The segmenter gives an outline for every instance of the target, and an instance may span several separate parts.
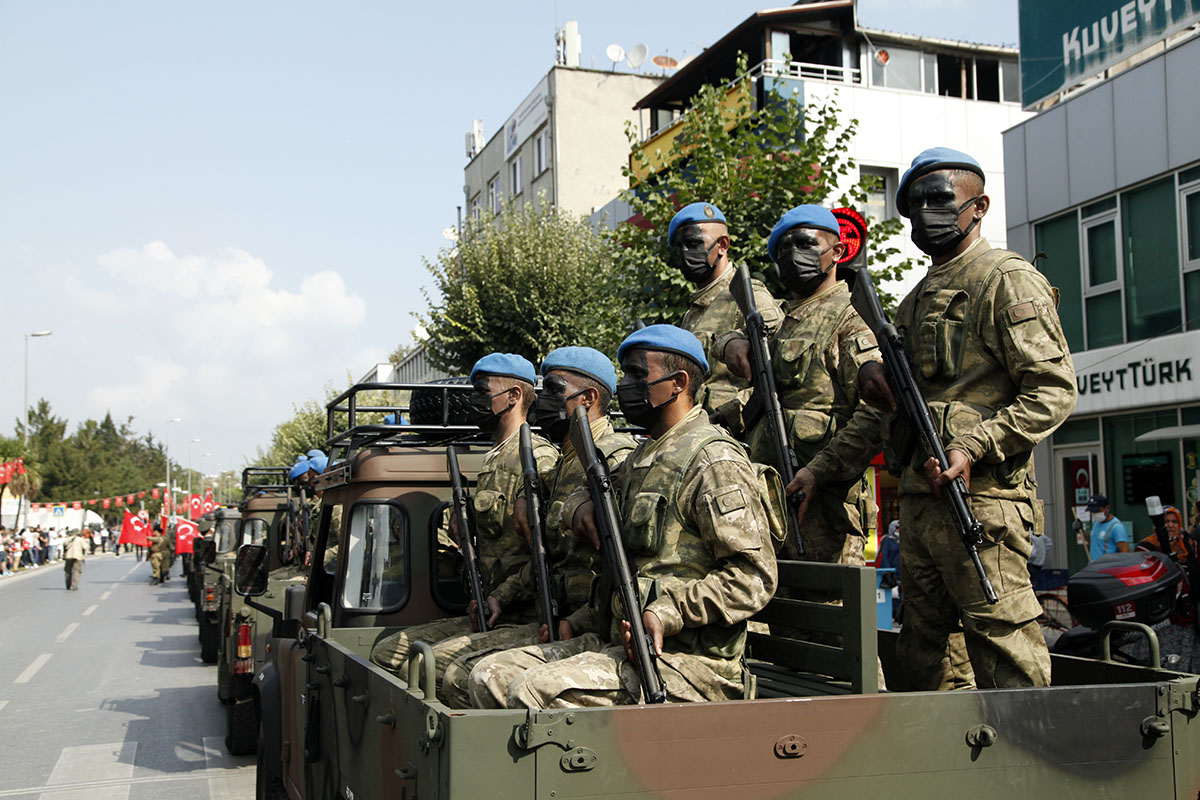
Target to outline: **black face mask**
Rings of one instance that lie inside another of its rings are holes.
[[[570,420],[566,412],[566,405],[569,400],[583,393],[586,389],[578,391],[568,396],[550,393],[544,389],[538,396],[533,405],[531,422],[542,430],[548,438],[555,442],[561,442],[565,440],[569,432]]]
[[[673,247],[673,265],[680,270],[684,278],[690,282],[696,284],[704,283],[715,267],[708,262],[709,255],[717,244],[716,241],[706,249],[702,246],[694,248],[686,248],[682,246]]]
[[[788,289],[798,295],[806,297],[814,293],[834,265],[831,261],[830,267],[823,270],[820,265],[821,257],[833,247],[831,246],[822,251],[814,247],[791,247],[781,254],[781,260],[778,266],[781,279]]]
[[[504,412],[497,413],[492,410],[493,401],[497,397],[507,393],[507,391],[503,391],[493,394],[476,390],[471,393],[469,397],[468,422],[477,426],[482,430],[490,433],[498,427],[500,417]]]
[[[911,214],[912,226],[911,240],[923,252],[935,258],[950,252],[966,237],[980,220],[975,217],[965,230],[959,229],[958,216],[983,196],[979,195],[970,199],[956,209],[953,205],[928,207],[914,209]]]
[[[653,381],[639,381],[628,383],[619,383],[617,387],[618,403],[625,418],[632,425],[649,429],[656,423],[664,407],[671,404],[679,396],[675,394],[670,399],[658,406],[653,405],[650,399],[650,387],[656,384],[674,378],[675,372]]]

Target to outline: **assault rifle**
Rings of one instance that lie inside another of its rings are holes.
[[[453,514],[457,524],[458,536],[471,595],[476,605],[476,613],[479,631],[484,632],[489,630],[487,619],[490,613],[481,577],[481,566],[478,558],[473,528],[468,511],[469,497],[463,480],[454,446],[450,444],[447,448],[448,469],[452,486],[452,500]]]
[[[606,463],[598,455],[585,409],[579,407],[574,411],[570,431],[570,439],[585,471],[590,497],[593,503],[595,519],[606,569],[614,585],[624,615],[631,627],[632,638],[631,645],[635,658],[635,666],[640,676],[644,695],[648,703],[664,703],[666,698],[656,666],[653,640],[645,631],[637,583],[630,569],[621,538],[619,522],[613,490]]]
[[[519,428],[519,446],[524,484],[524,493],[530,536],[531,563],[538,595],[538,605],[541,618],[547,626],[548,641],[557,641],[557,624],[558,614],[557,605],[552,593],[545,544],[545,534],[542,515],[541,483],[532,446],[530,426],[524,422]]]
[[[307,537],[310,523],[309,512],[306,501],[306,494],[303,488],[298,489],[298,497],[293,495],[293,489],[289,486],[287,496],[286,516],[289,541],[284,549],[283,556],[284,563],[303,565],[308,545]]]
[[[852,305],[877,339],[889,386],[900,413],[895,426],[901,429],[891,439],[898,443],[892,448],[903,464],[911,464],[918,438],[924,446],[926,453],[936,459],[944,470],[949,467],[949,459],[935,427],[926,402],[914,379],[910,362],[899,333],[884,311],[869,272],[864,267],[857,270],[853,280]],[[960,476],[943,488],[942,497],[948,504],[959,535],[975,568],[983,593],[988,603],[998,603],[998,596],[981,563],[978,548],[982,541],[983,526],[974,516],[967,503],[968,491],[964,480]]]
[[[748,267],[744,264],[737,266],[730,288],[738,307],[746,321],[755,401],[766,422],[775,457],[775,466],[779,469],[784,485],[790,484],[801,465],[790,443],[782,407],[778,394],[769,347],[769,335],[763,316],[757,308]],[[806,497],[804,491],[798,491],[787,499],[793,518]],[[798,529],[795,534],[797,556],[804,556],[803,544]],[[751,428],[748,420],[745,427]]]

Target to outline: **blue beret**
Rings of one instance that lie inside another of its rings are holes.
[[[681,226],[693,223],[714,222],[727,222],[724,214],[714,205],[704,202],[696,202],[683,207],[677,212],[669,223],[667,241],[669,246],[672,243],[676,232]]]
[[[288,480],[292,481],[308,472],[310,467],[309,460],[306,459],[301,461],[297,461],[291,468],[288,473]]]
[[[315,448],[307,451],[306,455],[309,459],[325,455],[323,451]]]
[[[325,455],[321,454],[311,458],[308,463],[308,468],[320,474],[324,472],[328,463],[328,459]]]
[[[551,370],[565,370],[580,373],[606,386],[612,394],[616,392],[616,372],[609,358],[594,348],[575,346],[557,348],[547,355],[540,368],[543,376]]]
[[[822,206],[809,204],[797,206],[786,212],[775,225],[769,237],[767,247],[769,256],[772,261],[777,261],[777,251],[779,242],[785,233],[791,229],[800,226],[820,229],[828,231],[840,237],[840,226],[837,219],[831,211]]]
[[[975,159],[966,153],[947,147],[935,147],[926,150],[916,156],[900,181],[896,197],[897,209],[902,216],[909,217],[908,191],[911,183],[931,172],[948,169],[956,169],[970,171],[979,175],[981,179],[985,179],[983,169]]]
[[[618,348],[618,360],[622,359],[625,352],[630,349],[635,348],[676,353],[696,362],[707,375],[709,367],[702,345],[695,335],[685,329],[665,324],[653,324],[640,329],[629,335]]]
[[[504,376],[521,380],[533,385],[537,384],[537,374],[532,363],[518,354],[500,353],[491,353],[478,360],[473,367],[470,374],[472,381],[478,373],[497,376]]]
[[[309,456],[305,455],[297,455],[294,463],[299,463],[303,462],[307,460]]]

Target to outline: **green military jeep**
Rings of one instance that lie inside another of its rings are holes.
[[[415,642],[407,675],[396,675],[369,661],[374,644],[399,629],[463,611],[465,597],[440,533],[450,491],[441,436],[471,433],[463,426],[385,426],[356,424],[356,386],[330,403],[330,449],[338,458],[318,481],[325,501],[307,587],[288,589],[283,611],[276,619],[271,657],[254,680],[260,712],[259,798],[573,798],[620,797],[925,798],[1197,798],[1200,793],[1200,697],[1196,675],[1055,655],[1051,688],[930,693],[905,691],[894,667],[895,636],[877,629],[873,569],[787,561],[778,563],[782,587],[816,589],[841,598],[841,606],[777,597],[756,617],[780,632],[751,634],[747,661],[757,681],[756,699],[728,702],[541,711],[449,709],[435,698],[431,647]],[[261,592],[251,568],[264,559],[263,548],[243,548],[240,592]],[[466,445],[459,459],[466,478],[474,478],[486,445]],[[840,646],[794,639],[795,630],[841,635]],[[879,691],[877,657],[881,660],[891,691]],[[350,416],[344,432],[334,434],[334,416]]]
[[[221,601],[222,576],[232,567],[240,537],[241,515],[237,509],[221,507],[215,510],[211,545],[203,545],[204,555],[192,559],[202,567],[202,580],[199,595],[198,621],[202,660],[206,663],[217,663],[222,632]]]

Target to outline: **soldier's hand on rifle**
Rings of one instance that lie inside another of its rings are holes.
[[[750,342],[746,339],[734,339],[727,344],[723,353],[723,360],[731,372],[740,378],[751,379],[752,367],[749,360],[750,352]]]
[[[948,468],[943,470],[938,460],[932,457],[925,462],[924,467],[927,480],[936,493],[959,477],[963,478],[969,490],[970,481],[970,462],[965,453],[958,450],[948,450],[947,456],[950,463]]]
[[[565,618],[558,622],[558,640],[563,641],[573,638],[574,634],[572,626]],[[547,624],[541,624],[539,628],[539,643],[547,643],[549,640]]]
[[[889,411],[896,411],[896,403],[886,378],[885,368],[882,362],[866,362],[860,369],[857,378],[858,388],[860,396],[863,400],[882,410]]]
[[[489,595],[485,601],[487,604],[490,613],[487,622],[489,628],[493,628],[502,612],[502,607],[498,600],[493,596]]]
[[[528,518],[528,508],[526,504],[523,500],[519,499],[513,510],[513,520],[516,531],[522,535],[527,543],[531,544],[531,536]]]
[[[810,501],[817,486],[815,475],[806,467],[798,470],[792,480],[785,488],[785,492],[789,497],[798,492],[803,492],[804,498],[797,509],[797,528],[802,523]]]
[[[447,531],[450,538],[455,545],[461,548],[461,542],[458,527],[458,516],[453,514],[449,515],[449,521]]]
[[[655,656],[662,656],[663,630],[661,622],[655,613],[647,610],[643,612],[643,625],[646,632],[652,639]],[[628,660],[635,663],[637,659],[632,647],[632,627],[627,620],[621,620],[621,638]]]
[[[595,520],[594,505],[592,501],[588,500],[581,504],[576,511],[572,523],[572,528],[576,536],[591,543],[597,550],[601,549],[600,539]]]

